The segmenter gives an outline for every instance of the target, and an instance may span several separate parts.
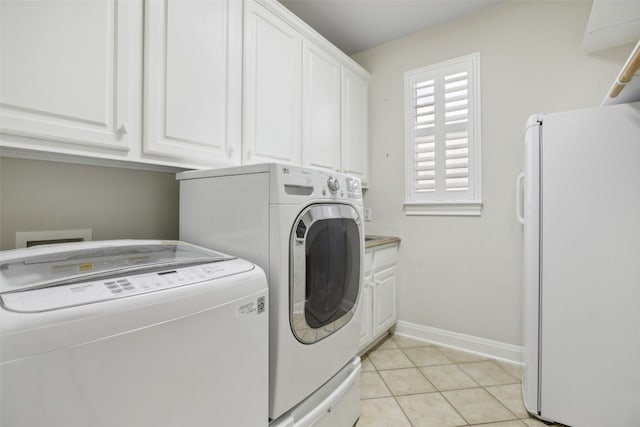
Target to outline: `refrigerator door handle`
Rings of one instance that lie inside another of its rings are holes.
[[[518,174],[516,181],[516,217],[519,223],[523,224],[525,223],[525,219],[523,211],[523,197],[524,188],[523,183],[525,176],[524,172]]]

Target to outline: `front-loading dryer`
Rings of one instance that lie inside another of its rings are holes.
[[[0,252],[0,425],[10,427],[85,427],[266,426],[268,422],[268,290],[264,272],[252,263],[182,242],[125,240],[60,244]]]
[[[306,399],[344,369],[353,371],[360,362],[352,363],[356,356],[361,326],[359,319],[354,316],[361,288],[364,239],[362,216],[362,195],[359,178],[328,171],[278,164],[260,164],[232,168],[183,172],[176,177],[180,180],[180,239],[243,257],[261,266],[267,273],[270,296],[270,393],[269,417],[274,420]],[[352,424],[356,421],[359,411],[358,404],[351,406]]]

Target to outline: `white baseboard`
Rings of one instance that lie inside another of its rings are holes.
[[[510,363],[522,365],[524,360],[524,347],[514,345],[469,335],[403,321],[398,321],[396,325],[395,334],[402,335],[411,338],[480,355]]]

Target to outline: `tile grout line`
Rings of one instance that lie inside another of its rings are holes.
[[[386,339],[393,343],[395,347],[380,349],[381,345],[372,348],[364,354],[368,359],[379,378],[380,378],[403,415],[404,415],[410,426],[415,426],[399,402],[398,397],[432,393],[438,393],[447,403],[460,417],[466,423],[465,426],[472,426],[471,422],[465,418],[444,394],[444,393],[435,386],[415,362],[411,358],[405,350],[412,348],[432,348],[450,363],[438,363],[431,365],[425,365],[424,367],[451,365],[461,369],[468,377],[469,375],[460,365],[480,362],[478,361],[468,361],[456,362],[448,357],[434,344],[426,343],[423,345],[413,345],[401,347],[392,339],[393,335]],[[397,395],[393,392],[388,382],[379,372],[390,370],[400,370],[402,369],[417,369],[420,376],[430,384],[434,390],[430,392],[417,393],[412,393]],[[512,417],[506,420],[500,420],[506,422],[511,421],[515,421],[525,425],[524,420],[529,418],[521,418],[488,390],[487,387],[494,387],[512,385],[520,383],[516,377],[497,363],[497,361],[488,358],[482,361],[489,361],[494,365],[502,372],[515,381],[511,383],[488,385],[486,386],[481,384],[471,377],[469,378],[478,386],[449,390],[445,391],[467,390],[480,388]],[[399,368],[379,369],[370,357],[370,353],[385,350],[399,350],[408,360],[412,365],[409,367]],[[377,399],[373,397],[363,400]],[[481,423],[473,425],[482,425],[487,423]],[[386,340],[381,342],[382,346]]]
[[[473,378],[463,369],[459,365],[469,364],[476,363],[476,361],[458,362],[451,362],[460,369],[472,379],[478,386],[472,388],[481,388],[496,402],[512,416],[515,418],[507,420],[502,421],[510,421],[514,420],[519,421],[522,419],[514,412],[488,390],[487,387],[493,387],[509,385],[513,385],[517,384],[521,382],[509,372],[502,368],[495,360],[487,357],[484,361],[492,362],[498,369],[504,373],[509,377],[513,378],[515,382],[512,383],[498,384],[487,386],[481,384],[477,380]],[[444,396],[443,396],[451,406],[456,407]],[[461,389],[459,390],[473,389],[471,388],[467,388],[465,389]]]
[[[451,407],[460,417],[466,424],[459,426],[455,427],[463,427],[470,426],[470,423],[459,411],[444,395],[434,384],[436,391]],[[405,350],[401,349],[403,353],[414,365],[423,376],[424,375],[417,365],[411,359],[404,351]],[[455,365],[449,358],[436,348],[434,349],[448,361]],[[440,365],[432,365],[435,366],[441,366],[445,364]]]
[[[390,390],[396,403],[403,413],[409,422],[409,424],[413,427],[413,423],[410,417],[406,414],[404,409],[393,392],[393,391]],[[413,361],[408,356],[404,351],[403,349],[398,346],[398,348],[401,352],[411,363],[414,367],[415,368],[420,372],[419,370]],[[435,390],[435,385],[434,388]]]
[[[394,400],[407,420],[410,426],[415,427],[411,419],[406,412],[398,400],[395,394],[384,379],[384,377],[380,374],[378,369],[372,361],[371,362],[381,378],[389,390]],[[403,355],[410,361],[414,368],[415,368],[422,374],[415,364],[408,356],[403,350],[403,348],[399,347],[394,341],[394,345],[396,345],[396,349],[400,350]],[[387,338],[393,342],[393,335],[389,335],[391,337]],[[437,390],[430,381],[428,382]]]
[[[419,368],[404,350],[407,348],[412,348],[433,347],[433,345],[418,346],[400,347],[394,343],[398,348],[386,349],[382,350],[399,350],[410,362],[415,369],[434,387],[434,391],[430,393],[437,393],[446,401],[465,423],[464,425],[460,425],[455,427],[466,427],[470,425],[466,419],[446,398],[434,384],[429,381]],[[380,371],[376,366],[374,362],[369,358],[370,362],[391,394],[391,396],[394,400],[402,413],[409,423],[411,427],[415,427],[410,418],[398,400],[396,394],[391,389],[387,382],[381,374],[380,376]],[[451,361],[441,352],[436,349],[444,358],[450,362],[449,364],[455,364]],[[426,394],[428,393],[416,393],[410,395]],[[433,366],[441,366],[446,364],[441,364]],[[369,351],[376,351],[376,349],[372,349]],[[389,339],[393,341],[391,335]],[[387,370],[395,370],[393,369],[384,369]]]
[[[479,386],[470,388],[460,389],[458,390],[468,390],[477,388],[481,388],[483,390],[504,409],[508,412],[507,413],[515,417],[507,420],[490,421],[488,422],[477,424],[473,424],[465,418],[463,417],[468,423],[469,426],[479,425],[500,422],[505,422],[514,420],[519,421],[520,419],[516,414],[507,407],[496,397],[485,388],[489,386],[485,386],[483,385],[473,378],[470,378]],[[454,404],[448,400],[444,394],[442,395],[452,407],[457,410]],[[512,377],[509,373],[496,364],[496,366],[511,377]],[[507,385],[512,385],[516,383],[509,383],[507,384],[502,384],[494,385],[492,386]],[[460,362],[463,363],[474,363],[472,362]],[[459,364],[454,363],[455,367]],[[463,370],[463,372],[467,372]]]
[[[374,368],[391,394],[391,396],[402,413],[405,417],[410,426],[410,427],[414,427],[413,423],[400,404],[395,395],[387,383],[382,375],[381,376],[377,367],[376,367],[374,361],[369,358],[370,363],[374,366]],[[391,340],[391,335],[387,339]],[[373,349],[369,351],[374,351],[374,349]]]

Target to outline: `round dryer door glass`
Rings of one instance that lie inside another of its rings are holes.
[[[361,260],[363,249],[361,220],[357,211],[350,205],[335,204],[311,205],[305,209],[295,221],[291,235],[290,279],[291,295],[290,320],[292,330],[297,339],[304,343],[316,342],[332,334],[348,323],[354,315],[360,287],[361,273]]]

